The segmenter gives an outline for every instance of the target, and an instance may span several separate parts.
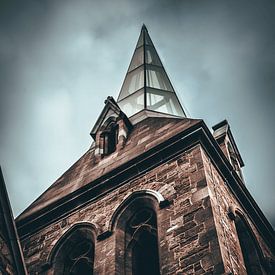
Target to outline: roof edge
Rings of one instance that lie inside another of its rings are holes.
[[[84,206],[81,199],[85,200],[86,204],[102,195],[98,190],[96,191],[97,197],[93,199],[91,197],[91,192],[95,192],[95,188],[103,188],[109,192],[128,181],[130,175],[139,176],[143,173],[172,158],[184,151],[198,144],[201,144],[212,161],[212,162],[220,172],[225,182],[243,208],[247,210],[248,215],[256,227],[260,234],[272,251],[275,251],[275,237],[273,228],[247,189],[242,183],[235,171],[233,171],[229,162],[204,122],[201,120],[195,124],[146,152],[129,162],[115,169],[94,182],[95,186],[87,185],[82,188],[82,193],[73,193],[66,197],[58,205],[50,206],[47,210],[58,211],[58,207],[66,207],[66,202],[72,208],[71,212],[77,210],[72,201],[78,200],[77,209]],[[33,234],[28,230],[33,229],[34,223],[42,219],[44,220],[47,214],[51,221],[48,222],[53,222],[53,212],[45,212],[38,211],[23,220],[17,222],[18,227],[22,237],[26,237],[29,234]],[[154,166],[147,165],[150,157],[154,157]],[[61,217],[57,215],[57,220]]]

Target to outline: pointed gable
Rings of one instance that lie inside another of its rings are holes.
[[[132,58],[125,78],[118,98],[118,103],[122,110],[129,116],[131,116],[145,109],[181,117],[185,117],[185,114],[172,85],[162,64],[157,52],[149,35],[147,28],[143,25],[134,53]]]
[[[132,125],[128,118],[121,110],[113,98],[109,96],[105,101],[105,105],[90,134],[95,141],[95,155],[98,157],[106,155],[111,153],[115,151],[116,147],[123,147],[127,138],[128,134],[132,128]]]
[[[95,139],[96,134],[100,128],[108,118],[112,116],[119,117],[124,120],[126,125],[129,127],[131,127],[131,123],[127,117],[121,110],[117,103],[115,101],[113,97],[109,96],[108,96],[104,103],[105,103],[105,105],[93,128],[90,133],[91,136]]]

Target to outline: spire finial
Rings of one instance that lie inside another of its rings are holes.
[[[148,32],[148,30],[145,24],[143,23],[141,31],[145,30],[146,31]]]

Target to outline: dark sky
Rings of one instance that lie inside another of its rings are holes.
[[[26,207],[87,150],[91,143],[89,133],[104,104],[104,99],[109,95],[117,97],[139,34],[141,26],[145,23],[172,82],[189,116],[196,118],[203,118],[209,127],[226,118],[229,122],[234,136],[245,163],[244,173],[247,187],[274,227],[275,225],[275,132],[274,128],[275,110],[275,10],[274,1],[258,0],[219,0],[215,1],[201,0],[170,1],[166,0],[128,1],[124,0],[110,1],[67,0],[51,1],[42,0],[8,1],[0,0],[0,133],[0,159],[15,216]]]

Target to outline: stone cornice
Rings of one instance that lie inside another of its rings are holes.
[[[203,121],[201,121],[165,141],[128,162],[118,167],[87,185],[81,188],[46,207],[17,222],[18,232],[22,239],[31,235],[50,224],[96,200],[129,181],[139,176],[169,160],[196,145],[200,144],[208,155],[228,186],[248,215],[269,247],[275,252],[275,238],[273,229],[241,180],[230,164],[209,130]]]

